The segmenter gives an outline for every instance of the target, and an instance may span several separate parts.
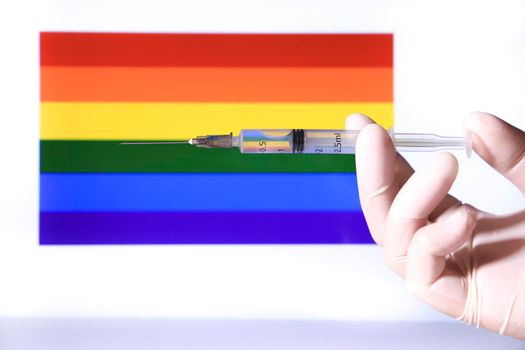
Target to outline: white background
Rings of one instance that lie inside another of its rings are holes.
[[[384,267],[380,249],[374,246],[135,246],[39,247],[38,242],[38,165],[39,120],[38,31],[228,32],[395,32],[395,105],[397,130],[461,135],[461,119],[470,110],[485,110],[499,115],[525,129],[525,1],[314,1],[130,1],[50,1],[4,1],[0,6],[0,209],[0,317],[124,317],[336,319],[345,320],[442,320],[446,318],[408,296],[401,280]],[[483,209],[503,213],[523,208],[523,196],[475,157],[469,160],[458,154],[462,166],[453,193]],[[416,165],[425,160],[425,155],[410,155]]]

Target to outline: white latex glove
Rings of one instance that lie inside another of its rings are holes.
[[[406,279],[409,290],[422,300],[439,311],[472,324],[525,340],[525,210],[508,216],[497,216],[483,212],[450,196],[448,192],[458,172],[458,161],[448,153],[435,153],[424,168],[414,172],[405,159],[395,152],[391,139],[383,129],[364,116],[354,115],[347,122],[347,128],[363,128],[357,141],[356,152],[357,174],[362,207],[374,240],[384,248],[385,261],[392,269]],[[525,133],[495,117],[485,113],[473,113],[465,120],[465,127],[472,132],[473,148],[487,163],[511,181],[525,194]]]

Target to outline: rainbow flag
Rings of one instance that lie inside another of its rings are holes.
[[[235,149],[199,149],[189,145],[121,146],[121,140],[187,140],[198,135],[236,133],[241,129],[344,128],[346,115],[356,112],[368,114],[385,127],[393,126],[393,37],[388,34],[160,34],[43,32],[41,38],[40,244],[324,244],[372,242],[359,203],[355,174],[355,164],[353,155],[242,155]]]

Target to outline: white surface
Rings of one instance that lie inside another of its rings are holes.
[[[396,123],[398,132],[434,132],[444,134],[461,134],[460,120],[467,111],[479,109],[499,114],[515,124],[525,127],[525,52],[524,1],[283,1],[115,1],[14,1],[0,4],[0,151],[3,164],[0,187],[0,316],[35,317],[49,316],[64,317],[297,318],[361,320],[442,320],[446,319],[407,295],[402,281],[384,267],[379,247],[371,246],[211,246],[38,247],[38,31],[43,30],[81,31],[214,32],[395,32],[395,83]],[[485,210],[507,212],[523,207],[523,196],[476,159],[466,161],[461,157],[461,174],[453,193]],[[425,156],[410,156],[418,164]]]
[[[288,321],[270,320],[258,321],[212,320],[118,319],[114,320],[102,319],[48,319],[30,320],[0,319],[0,347],[4,350],[85,350],[89,349],[104,350],[124,349],[129,350],[147,349],[222,350],[242,349],[259,350],[288,350],[292,349],[311,350],[339,350],[343,349],[364,350],[404,350],[408,349],[429,350],[463,350],[467,349],[486,350],[525,350],[525,342],[455,323],[425,322],[345,322],[323,321]]]

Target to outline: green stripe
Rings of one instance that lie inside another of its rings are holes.
[[[76,172],[174,172],[216,172],[220,173],[241,172],[275,173],[288,172],[355,172],[355,159],[353,155],[264,155],[242,154],[236,149],[203,149],[188,145],[119,145],[120,141],[54,141],[40,141],[41,150],[40,154],[41,168],[41,173]]]

